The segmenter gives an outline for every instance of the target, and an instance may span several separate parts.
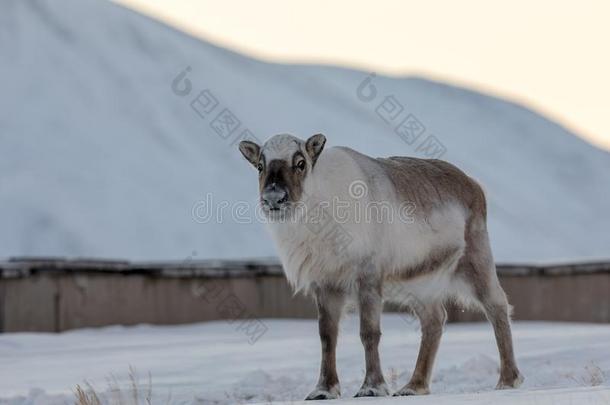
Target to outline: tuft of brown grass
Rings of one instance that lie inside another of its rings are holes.
[[[387,375],[390,386],[393,390],[396,390],[398,386],[399,373],[397,369],[392,367],[389,370]]]
[[[76,400],[75,405],[102,405],[99,396],[95,390],[89,382],[85,381],[84,383],[85,387],[84,389],[81,385],[77,385],[75,392]]]
[[[148,382],[143,388],[140,384],[135,367],[129,366],[129,385],[126,389],[122,389],[116,377],[111,374],[107,379],[107,384],[108,388],[105,395],[98,393],[91,383],[85,380],[83,386],[77,385],[75,389],[75,405],[152,405],[152,377],[150,371],[148,374]],[[167,402],[170,402],[171,394]]]
[[[587,383],[591,386],[598,386],[604,384],[604,373],[602,369],[594,362],[590,360],[589,364],[585,365],[585,369],[588,374],[588,379]]]

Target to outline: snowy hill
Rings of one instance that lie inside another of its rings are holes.
[[[496,258],[502,261],[539,261],[609,257],[610,253],[610,154],[593,147],[560,126],[521,106],[466,90],[418,78],[373,77],[372,86],[360,85],[369,73],[331,67],[278,65],[259,62],[197,40],[112,3],[98,0],[7,0],[0,2],[0,208],[0,257],[23,255],[91,256],[149,260],[186,258],[196,252],[197,258],[271,256],[276,254],[260,223],[232,218],[230,210],[225,208],[222,220],[205,221],[203,201],[216,207],[245,200],[251,207],[245,216],[252,217],[257,190],[255,173],[234,146],[246,128],[260,141],[277,132],[292,132],[302,137],[323,131],[332,145],[346,145],[374,156],[440,154],[482,182],[490,199],[490,230]],[[426,130],[394,131],[403,119],[413,123],[413,116]],[[188,67],[187,82],[175,78]],[[425,148],[435,139],[443,144],[437,148]]]

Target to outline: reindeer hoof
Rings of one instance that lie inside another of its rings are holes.
[[[503,377],[501,376],[499,381],[496,386],[496,390],[512,389],[517,388],[524,382],[524,378],[518,371],[514,373],[513,372],[511,377]]]
[[[383,383],[376,386],[364,385],[361,388],[354,397],[374,397],[389,396],[390,392],[386,384]]]
[[[420,387],[408,385],[407,385],[402,388],[393,394],[393,396],[407,396],[422,395],[426,395],[430,393],[429,389],[426,387]]]
[[[340,391],[338,386],[334,386],[329,389],[321,388],[317,388],[308,395],[304,400],[319,400],[338,399],[340,396]]]

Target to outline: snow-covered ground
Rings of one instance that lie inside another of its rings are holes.
[[[253,345],[237,324],[218,322],[181,326],[140,326],[77,330],[58,334],[0,334],[0,404],[29,404],[72,403],[74,387],[87,379],[100,393],[110,386],[121,386],[125,400],[129,400],[129,367],[135,368],[143,395],[147,390],[149,372],[152,383],[153,403],[233,404],[278,401],[289,404],[298,403],[314,386],[318,374],[319,346],[316,321],[311,320],[263,320],[268,329]],[[526,380],[519,390],[493,391],[498,375],[498,358],[491,327],[487,323],[450,324],[445,331],[433,376],[432,397],[408,399],[409,403],[552,404],[610,404],[610,325],[528,322],[516,322],[513,327],[518,362]],[[419,337],[416,323],[395,314],[384,314],[381,349],[382,363],[388,384],[395,390],[406,382],[414,365]],[[406,403],[405,399],[350,399],[359,386],[364,375],[363,352],[358,336],[356,315],[349,314],[342,324],[338,353],[338,368],[344,398],[339,403],[351,404]]]
[[[273,245],[253,216],[257,193],[256,174],[235,147],[245,130],[261,140],[279,132],[292,132],[304,138],[318,132],[326,133],[329,145],[345,145],[374,156],[401,155],[441,157],[460,166],[484,185],[490,200],[490,233],[496,259],[504,262],[607,258],[610,244],[610,153],[597,149],[554,122],[522,106],[470,90],[415,77],[375,77],[367,84],[368,72],[325,66],[292,66],[263,63],[201,41],[104,0],[4,0],[0,2],[0,218],[0,257],[23,255],[89,256],[149,260],[181,260],[197,252],[197,258],[233,258],[275,256]],[[245,221],[231,217],[231,209],[240,203],[249,205]],[[204,220],[227,202],[222,220]],[[188,67],[186,81],[175,78]]]

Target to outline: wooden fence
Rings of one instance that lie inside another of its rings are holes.
[[[142,323],[157,324],[176,324],[225,319],[241,319],[255,321],[262,318],[315,318],[315,309],[310,299],[299,295],[294,296],[283,275],[281,266],[273,260],[225,261],[196,261],[157,263],[136,263],[121,261],[34,259],[23,258],[0,262],[0,332],[34,331],[57,332],[75,328],[103,326],[116,324],[129,325]],[[514,319],[521,320],[575,321],[582,322],[610,322],[610,262],[549,265],[498,265],[500,280],[514,308]],[[449,312],[451,321],[469,321],[482,319],[480,315],[451,306]]]

